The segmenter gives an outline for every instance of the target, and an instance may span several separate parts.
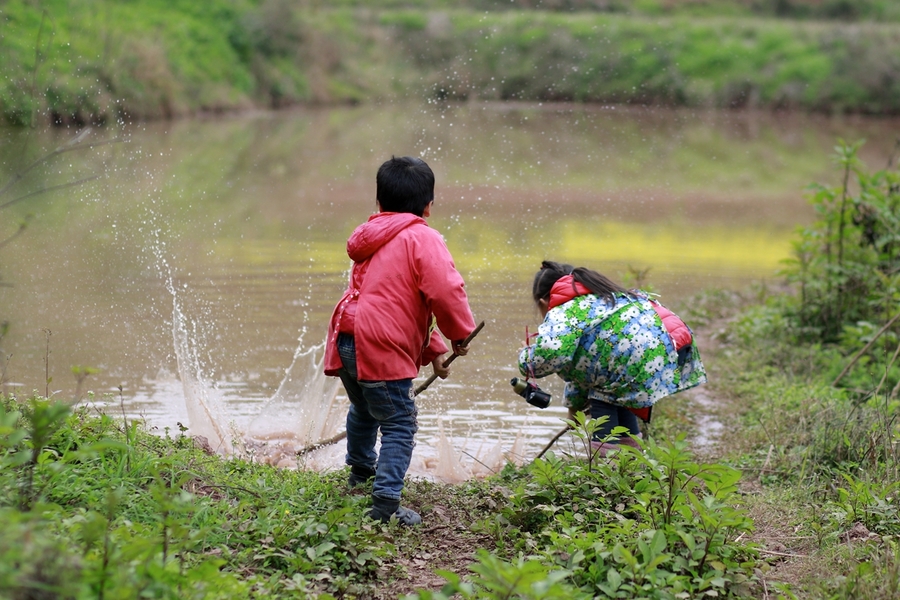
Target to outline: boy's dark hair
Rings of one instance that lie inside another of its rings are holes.
[[[376,180],[376,197],[383,211],[388,212],[411,213],[421,217],[425,209],[434,199],[434,186],[435,180],[433,172],[425,162],[418,158],[406,156],[398,158],[393,157],[382,164],[377,173]]]
[[[592,293],[603,298],[610,304],[615,303],[615,294],[624,294],[633,295],[630,291],[597,272],[583,267],[578,267],[544,260],[541,265],[541,269],[536,273],[533,285],[533,298],[535,302],[549,298],[552,286],[562,277],[566,275],[572,275],[575,282],[580,283]]]

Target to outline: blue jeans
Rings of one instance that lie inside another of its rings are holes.
[[[608,436],[616,426],[626,427],[629,433],[636,436],[640,433],[638,418],[635,414],[626,408],[618,406],[596,399],[591,399],[590,416],[594,419],[604,416],[608,417],[607,422],[594,435],[594,440],[599,440]]]
[[[337,341],[338,350],[343,366],[339,374],[350,401],[346,424],[347,436],[346,464],[375,470],[376,474],[373,486],[373,495],[392,500],[400,500],[406,473],[410,463],[415,442],[414,437],[417,430],[417,410],[414,401],[412,379],[388,381],[371,381],[359,380],[357,374],[355,341],[353,336],[340,334]],[[379,428],[381,432],[380,453],[374,452]]]

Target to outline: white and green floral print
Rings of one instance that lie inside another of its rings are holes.
[[[706,382],[707,378],[696,344],[692,344],[690,351],[683,363],[679,364],[679,355],[649,299],[641,293],[617,295],[614,305],[593,294],[579,296],[548,311],[533,343],[522,350],[519,356],[519,369],[522,374],[539,378],[556,373],[566,381],[565,405],[579,410],[587,407],[591,398],[617,405],[637,408],[651,406],[664,397]]]

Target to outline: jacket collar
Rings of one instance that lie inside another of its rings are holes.
[[[592,293],[587,288],[580,283],[574,280],[573,275],[564,275],[555,282],[551,288],[548,306],[550,308],[558,306],[579,296]]]

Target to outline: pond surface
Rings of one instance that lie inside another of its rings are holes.
[[[529,298],[530,280],[544,258],[594,268],[622,282],[649,285],[668,306],[682,311],[694,293],[714,287],[742,289],[757,281],[776,282],[779,262],[789,256],[793,230],[813,217],[803,192],[811,182],[839,183],[831,154],[838,139],[868,139],[861,154],[871,169],[885,167],[897,139],[898,121],[742,112],[705,112],[566,105],[463,104],[366,106],[255,114],[225,118],[111,127],[90,132],[88,141],[121,141],[61,155],[34,169],[0,198],[1,204],[31,191],[99,174],[83,185],[31,196],[0,212],[0,239],[7,238],[26,215],[34,215],[25,233],[0,249],[0,318],[11,325],[2,343],[4,389],[24,396],[35,390],[65,399],[78,398],[132,419],[142,417],[160,433],[178,434],[179,423],[224,452],[257,453],[262,459],[293,466],[295,449],[339,432],[346,401],[335,380],[317,376],[316,362],[332,307],[345,286],[349,267],[345,239],[375,208],[375,171],[391,155],[421,155],[437,174],[436,201],[429,223],[443,234],[468,287],[476,322],[486,321],[468,356],[455,361],[450,379],[437,381],[419,396],[421,426],[414,470],[452,479],[495,468],[501,458],[530,459],[560,428],[559,382],[545,380],[556,401],[545,411],[528,406],[509,386],[526,326],[535,329],[540,319]],[[76,131],[56,130],[40,134],[3,130],[1,187],[39,156],[72,138]],[[341,444],[300,461],[315,468],[340,465]],[[92,370],[80,384],[72,367]]]

